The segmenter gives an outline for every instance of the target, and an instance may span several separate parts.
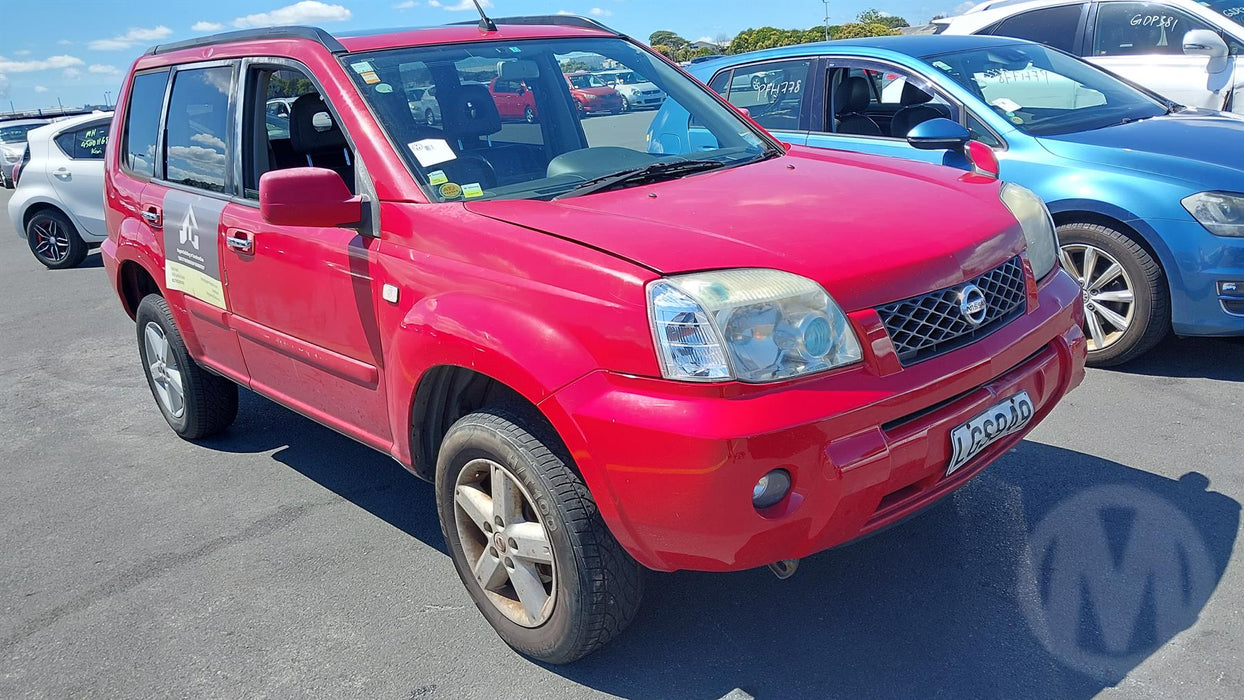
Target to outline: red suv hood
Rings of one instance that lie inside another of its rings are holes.
[[[956,284],[994,267],[1022,250],[1025,243],[1018,223],[1000,201],[998,183],[954,169],[877,156],[796,148],[786,157],[660,183],[556,201],[514,200],[471,202],[465,206],[476,213],[582,243],[665,274],[708,269],[764,267],[789,271],[819,281],[847,311],[868,307]]]

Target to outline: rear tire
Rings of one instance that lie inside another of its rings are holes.
[[[1171,327],[1171,307],[1166,278],[1159,262],[1129,234],[1104,225],[1081,223],[1069,223],[1058,227],[1061,265],[1081,284],[1085,307],[1086,322],[1085,333],[1089,340],[1088,365],[1100,367],[1114,366],[1131,360],[1150,350],[1167,335]]]
[[[177,435],[188,440],[204,438],[221,432],[233,422],[238,412],[238,387],[234,382],[206,371],[191,358],[165,299],[157,294],[150,294],[141,301],[136,313],[137,336],[140,356],[150,389],[162,414]]]
[[[85,258],[88,253],[88,246],[81,238],[72,222],[64,213],[54,209],[43,209],[32,215],[27,223],[26,230],[28,244],[31,251],[39,262],[49,269],[66,269],[78,266]]]
[[[426,125],[430,127],[435,126],[436,122],[434,111],[429,108],[425,112],[425,121]]]
[[[440,449],[436,475],[436,492],[441,525],[455,568],[478,608],[502,639],[519,653],[553,664],[568,663],[599,649],[625,629],[637,612],[642,595],[642,567],[626,553],[604,524],[589,490],[571,466],[571,459],[551,429],[529,411],[487,408],[459,419],[448,431]]]

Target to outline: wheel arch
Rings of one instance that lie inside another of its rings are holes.
[[[1094,224],[1112,228],[1128,235],[1157,260],[1163,271],[1168,294],[1173,286],[1177,285],[1180,277],[1174,254],[1153,228],[1142,219],[1119,207],[1099,202],[1083,200],[1065,200],[1048,203],[1056,227],[1074,223]]]
[[[163,291],[152,274],[140,263],[133,259],[121,261],[118,267],[116,285],[123,308],[131,319],[135,319],[139,304],[146,295],[153,294],[164,296]]]

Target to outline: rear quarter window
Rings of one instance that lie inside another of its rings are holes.
[[[155,167],[157,138],[168,75],[168,70],[158,72],[141,74],[134,77],[127,106],[122,155],[125,166],[135,174],[147,177],[153,177]]]
[[[60,134],[54,139],[57,145],[69,158],[85,160],[96,160],[103,159],[109,132],[109,125],[104,123]]]

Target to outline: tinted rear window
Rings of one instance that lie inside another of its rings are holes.
[[[226,145],[228,138],[228,112],[233,72],[232,66],[215,67],[178,71],[174,79],[166,125],[166,152],[167,156],[165,180],[215,192],[225,192],[227,166]]]
[[[134,173],[149,177],[153,176],[156,159],[156,148],[161,112],[168,75],[166,71],[135,76],[131,90],[127,110],[123,156],[125,164]]]
[[[85,159],[98,160],[103,158],[108,137],[109,127],[108,122],[60,134],[55,140],[59,148],[68,156],[75,159]]]

